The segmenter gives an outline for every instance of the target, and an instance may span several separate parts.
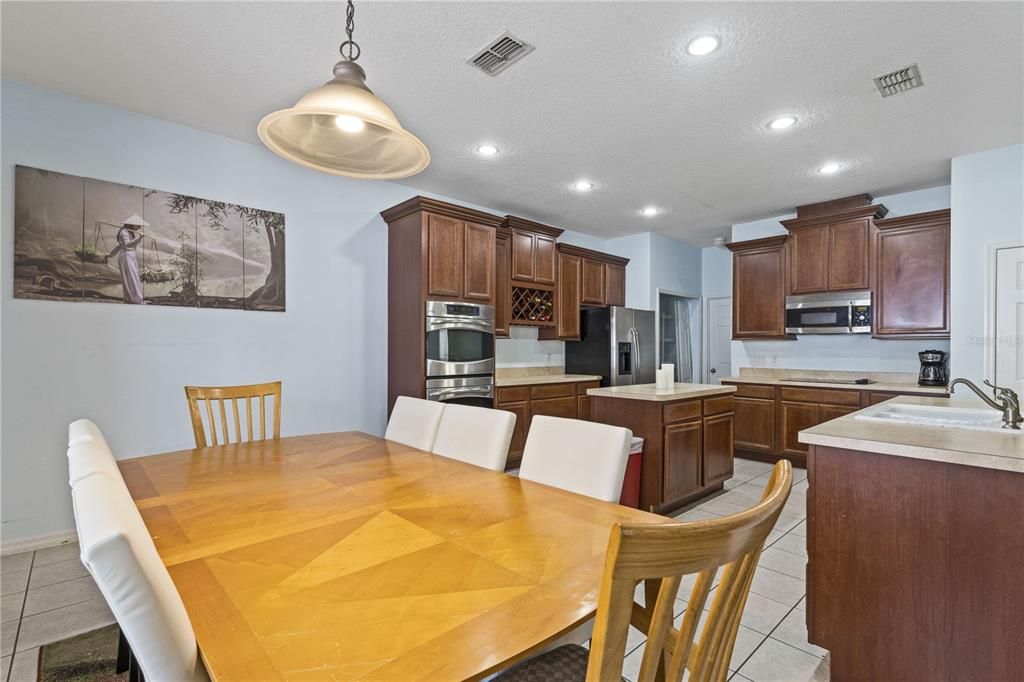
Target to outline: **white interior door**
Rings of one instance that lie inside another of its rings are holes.
[[[993,351],[993,374],[996,385],[1011,388],[1019,394],[1024,394],[1024,246],[997,249],[996,260],[995,322],[994,327],[995,336]]]
[[[720,383],[720,379],[731,375],[732,304],[732,298],[712,298],[707,300],[707,321],[706,374],[704,378],[705,383],[716,384]]]

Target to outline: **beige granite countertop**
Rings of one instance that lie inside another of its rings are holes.
[[[547,384],[584,382],[585,381],[599,381],[603,378],[599,375],[588,375],[566,374],[544,374],[542,375],[505,377],[495,376],[495,387],[509,387],[513,386]]]
[[[735,387],[709,384],[675,383],[671,388],[663,389],[658,389],[655,384],[630,385],[588,389],[587,395],[597,397],[611,397],[659,402],[679,400],[691,398],[730,394],[735,392]]]
[[[914,373],[817,370],[773,368],[740,368],[739,376],[724,377],[720,381],[769,385],[792,386],[819,388],[931,394],[942,396],[948,393],[948,389],[944,387],[918,386],[917,377]],[[799,378],[822,379],[850,379],[867,378],[875,382],[870,384],[829,383],[818,382],[782,381],[783,378]]]
[[[856,415],[878,407],[877,405],[801,431],[798,438],[801,443],[826,446],[942,462],[1024,473],[1024,434],[959,428],[891,423],[857,419]],[[979,408],[985,406],[979,400],[900,396],[880,404],[896,404]]]

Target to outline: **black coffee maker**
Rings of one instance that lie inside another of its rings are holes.
[[[947,355],[944,351],[936,350],[926,350],[918,353],[921,365],[919,375],[919,385],[924,386],[945,386],[948,382],[948,376],[946,364],[947,360]]]

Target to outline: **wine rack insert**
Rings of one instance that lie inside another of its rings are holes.
[[[511,300],[512,306],[512,324],[540,326],[554,326],[554,295],[552,291],[519,286],[513,286]]]

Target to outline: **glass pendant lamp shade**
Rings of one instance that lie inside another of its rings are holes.
[[[414,135],[404,129],[391,109],[366,87],[364,70],[352,60],[342,60],[334,66],[335,77],[324,85],[307,93],[293,107],[268,114],[259,123],[258,134],[261,141],[270,149],[285,159],[316,170],[349,177],[369,179],[398,179],[417,174],[427,167],[431,158],[426,146]]]

